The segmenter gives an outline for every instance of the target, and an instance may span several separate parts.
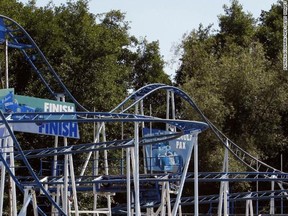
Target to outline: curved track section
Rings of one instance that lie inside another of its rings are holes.
[[[57,93],[63,93],[70,98],[82,111],[87,111],[74,97],[67,88],[62,81],[59,76],[55,71],[46,58],[43,53],[29,34],[25,30],[22,26],[15,21],[8,17],[0,15],[0,23],[1,31],[5,32],[6,38],[8,42],[8,46],[12,48],[19,49],[24,56],[26,61],[29,63],[49,92],[56,100],[57,98]],[[52,86],[47,79],[47,75],[53,76],[56,85]],[[5,43],[5,39],[0,39],[0,43]]]
[[[35,42],[22,26],[10,18],[2,15],[0,15],[0,21],[5,29],[3,29],[8,37],[8,46],[12,48],[20,49],[26,59],[37,74],[52,96],[56,97],[56,90],[52,89],[52,87],[45,78],[45,74],[50,73],[54,78],[59,88],[59,85],[64,93],[81,109],[85,111],[86,109],[81,105],[78,102],[69,91]],[[172,91],[188,102],[199,114],[202,118],[209,126],[214,133],[227,149],[227,141],[229,151],[240,161],[252,170],[257,171],[261,170],[268,172],[280,172],[280,171],[259,160],[237,145],[227,137],[205,116],[193,100],[184,92],[180,89],[176,87],[158,83],[156,84],[152,84],[142,87],[132,94],[110,112],[116,112],[120,113],[125,112],[149,95],[158,90],[164,89],[170,91]],[[37,61],[34,60],[37,56]]]
[[[37,186],[45,195],[52,205],[53,205],[58,209],[59,213],[65,215],[65,214],[58,204],[53,200],[48,190],[46,190],[31,166],[24,154],[22,149],[15,136],[5,117],[1,111],[0,113],[1,121],[5,126],[5,127],[12,139],[14,143],[14,148],[18,150],[19,154],[20,156],[21,154],[21,159],[24,163],[34,181],[35,181]],[[4,160],[1,153],[1,162],[4,164],[10,175],[13,179],[17,186],[20,190],[23,194],[24,192],[24,188],[23,184],[20,183],[9,165],[8,166],[7,160]],[[39,209],[37,210],[43,213],[41,209],[37,208]]]
[[[93,113],[87,112],[76,112],[70,113],[65,112],[61,113],[24,113],[0,114],[2,124],[5,124],[5,128],[7,129],[10,136],[12,137],[16,151],[14,151],[14,159],[20,160],[24,163],[30,174],[30,179],[27,183],[27,177],[19,181],[7,163],[7,159],[1,158],[6,167],[19,189],[23,192],[24,185],[32,185],[37,188],[39,188],[53,206],[58,209],[59,213],[65,215],[62,209],[52,198],[52,196],[48,190],[44,188],[43,184],[40,180],[39,176],[36,175],[28,160],[30,158],[38,158],[59,155],[75,154],[77,151],[83,153],[111,149],[120,149],[134,147],[135,143],[133,139],[114,141],[102,143],[93,143],[55,148],[37,149],[38,150],[23,151],[14,134],[9,125],[15,123],[33,123],[44,124],[54,122],[75,122],[79,123],[104,122],[158,122],[170,124],[178,128],[181,132],[149,137],[143,137],[140,141],[139,145],[148,145],[159,142],[174,139],[184,134],[188,134],[195,130],[200,132],[204,130],[208,127],[205,123],[193,121],[163,119],[140,115],[128,114],[105,113],[97,112]],[[55,184],[55,178],[51,184]]]
[[[40,181],[40,176],[36,174],[28,160],[34,158],[38,159],[60,155],[68,158],[73,165],[72,154],[97,152],[101,151],[121,149],[138,149],[134,146],[142,146],[176,139],[183,135],[193,132],[201,132],[209,127],[225,147],[241,162],[256,173],[240,173],[203,173],[196,176],[187,173],[189,163],[185,164],[186,169],[185,174],[174,175],[160,173],[159,176],[142,175],[138,181],[144,184],[150,182],[162,184],[162,193],[167,186],[170,191],[168,183],[172,183],[181,181],[182,189],[185,181],[193,181],[196,177],[201,181],[207,182],[218,181],[241,181],[257,179],[259,174],[265,178],[273,176],[277,177],[269,181],[283,180],[287,179],[286,173],[281,172],[256,158],[234,143],[219,130],[203,113],[190,96],[180,89],[176,87],[158,83],[145,86],[139,89],[130,95],[122,102],[108,113],[96,112],[89,112],[76,100],[63,83],[46,58],[34,41],[24,29],[15,21],[7,17],[0,15],[0,32],[6,35],[2,39],[0,34],[0,44],[6,43],[11,48],[19,49],[38,76],[50,94],[56,98],[58,91],[63,92],[84,112],[62,113],[4,113],[0,112],[1,122],[0,127],[4,127],[13,141],[13,159],[21,161],[30,174],[22,178],[15,175],[14,168],[7,163],[12,160],[11,154],[4,157],[1,151],[0,158],[9,175],[23,194],[25,186],[32,186],[40,190],[48,200],[57,210],[60,215],[67,215],[56,201],[53,198],[51,192],[55,192],[57,186],[66,184],[68,191],[68,185],[72,185],[76,189],[78,185],[87,184],[86,189],[91,191],[95,189],[95,185],[121,184],[125,184],[127,180],[133,181],[125,176],[116,175],[109,178],[101,176],[84,176],[80,175],[79,181],[75,183],[75,176],[67,178],[64,183],[63,177],[56,177],[50,178],[46,175],[47,182]],[[101,142],[96,138],[93,143],[88,143],[58,147],[48,147],[45,149],[36,149],[23,151],[12,130],[10,125],[16,124],[38,124],[55,123],[53,122],[61,123],[66,122],[89,123],[99,123],[98,136],[103,128],[105,123],[135,123],[134,128],[140,129],[138,123],[147,122],[151,123],[156,122],[174,126],[177,130],[168,134],[148,137],[143,137],[139,140],[139,134],[134,134],[134,138]],[[205,122],[190,121],[174,119],[163,119],[150,116],[132,114],[128,113],[139,103],[143,101],[150,95],[156,92],[163,91],[172,92],[190,104],[191,108],[195,110]],[[180,203],[183,204],[194,202],[191,198],[183,198]],[[205,196],[203,203],[219,199]],[[249,194],[243,194],[242,199],[252,199],[253,195]],[[287,196],[287,191],[282,190],[280,196]],[[38,212],[42,215],[46,214],[37,206]],[[53,84],[50,83],[51,79],[46,77],[53,77]],[[130,160],[131,153],[127,160],[126,163]],[[138,165],[136,162],[131,167]],[[73,173],[72,167],[69,172]],[[267,192],[263,192],[266,197]],[[165,204],[170,205],[169,201]],[[156,190],[160,191],[160,187]],[[50,189],[47,189],[47,184]],[[200,203],[202,198],[199,198]]]
[[[197,112],[203,120],[203,121],[207,123],[209,127],[224,146],[226,148],[242,163],[253,171],[257,172],[261,171],[266,172],[281,172],[281,171],[261,161],[255,157],[250,154],[232,141],[223,133],[208,119],[197,105],[189,95],[188,95],[182,90],[176,87],[157,83],[158,84],[151,84],[143,87],[136,91],[128,97],[121,103],[112,110],[114,111],[119,111],[122,113],[127,111],[133,107],[142,100],[143,100],[150,95],[155,92],[161,90],[172,91],[190,104],[193,109],[197,111]],[[122,107],[126,107],[124,109],[120,110]],[[226,145],[228,141],[228,146]]]
[[[22,151],[27,159],[36,158],[42,158],[43,156],[48,157],[56,155],[78,154],[85,153],[100,151],[109,150],[122,149],[134,147],[134,139],[129,139],[125,140],[119,140],[104,142],[91,143],[79,144],[46,149],[48,148],[30,150]],[[139,146],[149,145],[161,142],[165,142],[176,139],[182,135],[182,133],[173,133],[171,134],[161,135],[149,137],[145,137],[141,138],[139,142]],[[20,160],[22,155],[15,151],[14,160]]]

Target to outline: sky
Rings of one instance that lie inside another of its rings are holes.
[[[200,23],[202,23],[204,27],[213,24],[213,28],[217,30],[218,26],[218,16],[224,13],[223,5],[225,4],[229,6],[231,2],[230,0],[161,0],[90,0],[89,7],[91,13],[98,14],[108,12],[111,10],[120,10],[126,14],[126,21],[130,21],[130,34],[135,36],[138,38],[145,38],[150,42],[159,40],[160,52],[166,64],[164,71],[173,79],[175,72],[179,64],[179,61],[172,61],[175,57],[174,51],[176,46],[181,43],[184,34],[191,32],[193,29],[197,29]],[[239,2],[243,7],[243,11],[252,13],[254,18],[259,18],[261,10],[270,11],[271,5],[277,3],[277,0],[239,0]],[[36,0],[36,6],[44,6],[48,4],[49,0]],[[66,2],[66,0],[53,0],[53,3],[57,6]],[[29,0],[20,0],[20,2],[27,3]]]

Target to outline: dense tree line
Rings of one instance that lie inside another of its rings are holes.
[[[122,101],[128,94],[129,90],[138,88],[149,83],[171,83],[168,75],[163,71],[164,62],[160,54],[159,45],[159,41],[154,41],[150,42],[145,39],[139,39],[129,33],[129,22],[125,20],[125,14],[120,11],[115,10],[100,14],[93,14],[89,12],[88,0],[68,1],[64,4],[56,6],[51,3],[44,7],[36,7],[36,1],[31,1],[27,4],[20,3],[16,0],[0,0],[0,13],[13,19],[21,25],[29,33],[72,94],[84,107],[91,111],[109,111]],[[17,94],[27,95],[47,98],[47,92],[28,63],[24,59],[22,53],[16,50],[10,49],[9,54],[10,65],[9,70],[11,87],[14,87]],[[82,137],[89,136],[84,133]],[[3,58],[1,64],[4,65]]]
[[[216,31],[212,25],[205,27],[200,24],[198,29],[194,29],[188,34],[184,35],[183,40],[179,47],[181,64],[176,73],[175,84],[186,91],[196,102],[205,115],[234,142],[251,154],[275,168],[280,169],[281,153],[285,159],[288,152],[287,126],[288,120],[287,110],[288,104],[288,72],[283,70],[283,2],[279,1],[271,6],[270,11],[262,11],[260,17],[256,19],[249,13],[244,11],[241,5],[237,0],[233,0],[230,5],[223,5],[224,13],[218,16],[219,27]],[[199,141],[200,171],[221,171],[222,167],[224,147],[220,147],[219,142],[211,132],[202,133]],[[201,118],[185,103],[177,103],[179,115],[187,119]],[[230,184],[230,192],[235,192],[251,190],[255,190],[255,184],[239,183]],[[238,172],[248,170],[231,157],[229,170]],[[213,185],[206,184],[201,186],[200,193],[217,193],[218,189]],[[283,170],[287,171],[288,167],[284,159]],[[268,182],[265,188],[269,190]]]
[[[1,0],[1,4],[0,13],[9,17],[15,20],[26,29],[36,42],[72,93],[83,105],[90,109],[93,107],[97,110],[107,111],[111,109],[123,98],[127,95],[127,89],[133,89],[151,82],[159,82],[170,83],[169,79],[163,70],[163,60],[160,55],[159,46],[158,42],[149,42],[145,40],[139,40],[134,36],[129,34],[129,23],[125,19],[125,14],[119,11],[111,11],[104,14],[99,14],[95,15],[89,12],[88,1],[84,0],[78,1],[70,1],[57,7],[50,3],[45,7],[36,8],[36,1],[30,1],[26,6],[16,1]],[[29,68],[24,68],[24,70],[19,70],[21,62],[11,69],[11,74],[15,74],[13,78],[15,88],[20,92],[35,91],[36,87],[31,87],[31,78]],[[148,70],[153,71],[153,76],[144,68],[151,68]],[[136,75],[138,69],[142,71]],[[143,78],[150,75],[152,78]],[[10,61],[14,61],[13,57]]]
[[[288,75],[287,71],[283,71],[282,62],[283,34],[282,2],[280,1],[272,5],[270,11],[262,11],[261,15],[257,20],[249,13],[244,12],[240,3],[236,0],[231,2],[230,6],[224,5],[224,14],[219,16],[219,30],[213,31],[212,26],[205,27],[201,26],[185,36],[179,48],[183,50],[181,57],[182,64],[176,74],[176,84],[187,91],[195,100],[208,118],[220,128],[231,139],[249,152],[270,164],[280,169],[280,154],[287,155],[287,109],[288,105],[287,82]],[[202,166],[211,170],[220,169],[221,161],[217,154],[220,150],[211,136],[207,135],[202,146],[203,154],[207,154],[202,160]],[[191,119],[195,114],[187,109],[181,110],[181,115]]]

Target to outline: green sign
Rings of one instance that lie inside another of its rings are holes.
[[[4,89],[0,91],[0,108],[3,112],[14,113],[44,112],[75,112],[75,105],[72,103],[63,102],[26,96],[14,95],[14,89]],[[12,128],[16,131],[41,134],[74,138],[79,138],[79,134],[78,125],[76,122],[51,122],[47,123],[38,124],[34,123],[14,123]],[[69,116],[66,117],[69,118]]]

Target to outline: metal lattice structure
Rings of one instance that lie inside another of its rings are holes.
[[[182,215],[182,206],[190,205],[195,215],[199,215],[199,205],[218,203],[218,215],[229,215],[229,202],[246,201],[246,215],[253,214],[252,200],[270,200],[270,213],[275,213],[273,200],[287,197],[287,192],[284,188],[287,182],[288,174],[280,171],[259,160],[235,144],[219,130],[202,112],[190,96],[180,89],[176,87],[163,84],[151,84],[143,87],[131,94],[110,112],[89,112],[76,100],[66,87],[36,44],[23,27],[10,18],[0,15],[0,45],[20,50],[48,91],[56,100],[59,95],[59,91],[73,102],[80,111],[66,112],[0,112],[0,119],[0,147],[0,166],[1,170],[0,189],[0,214],[4,214],[5,189],[9,195],[9,215],[28,215],[31,211],[35,215],[74,215],[87,214],[98,215],[103,214],[110,215],[114,214],[139,215]],[[59,137],[55,136],[54,142],[45,144],[46,148],[33,148],[24,150],[15,135],[14,125],[47,125],[53,123],[62,124],[69,123],[78,124],[95,124],[95,130],[93,131],[94,139],[81,144],[69,143],[67,137],[63,137],[63,146],[59,144]],[[210,128],[226,150],[224,159],[222,172],[214,173],[198,173],[198,134]],[[144,114],[144,103],[149,96],[160,91],[165,92],[167,96],[167,118],[159,118]],[[229,194],[229,182],[267,182],[271,183],[272,190]],[[158,155],[158,162],[152,155],[152,149],[156,144],[174,142],[180,149],[185,147],[185,161],[179,161],[178,156]],[[179,119],[175,119],[175,95],[188,103],[200,116],[203,122]],[[106,125],[121,123],[121,127],[127,124],[131,133],[129,138],[123,139],[123,130],[118,134],[122,139],[116,140],[108,140]],[[199,195],[198,182],[220,182],[220,195]],[[228,152],[232,155],[250,170],[246,172],[230,173],[228,167]],[[91,209],[81,209],[79,197],[83,194],[89,194],[90,200],[93,205]],[[187,182],[194,182],[194,194],[190,197],[182,197],[184,187]],[[112,203],[113,198],[118,194],[124,194],[126,200],[117,205]],[[160,124],[167,129],[160,132],[152,132],[151,124]],[[121,152],[121,157],[119,161],[112,161],[109,155],[114,155],[115,151]],[[47,172],[43,171],[43,160],[51,161]],[[188,172],[191,158],[193,158],[194,172]],[[35,169],[33,160],[41,161],[41,166]],[[150,124],[150,132],[146,135],[142,130]],[[19,193],[22,193],[23,201],[19,208]],[[273,189],[276,182],[280,186],[280,190]],[[167,160],[173,160],[174,165],[166,164]],[[6,87],[9,88],[7,72],[6,77]],[[46,76],[54,77],[48,83]],[[86,160],[74,162],[79,157]],[[151,166],[159,162],[157,169]],[[104,204],[98,201],[106,200]],[[148,157],[150,147],[151,153]]]

